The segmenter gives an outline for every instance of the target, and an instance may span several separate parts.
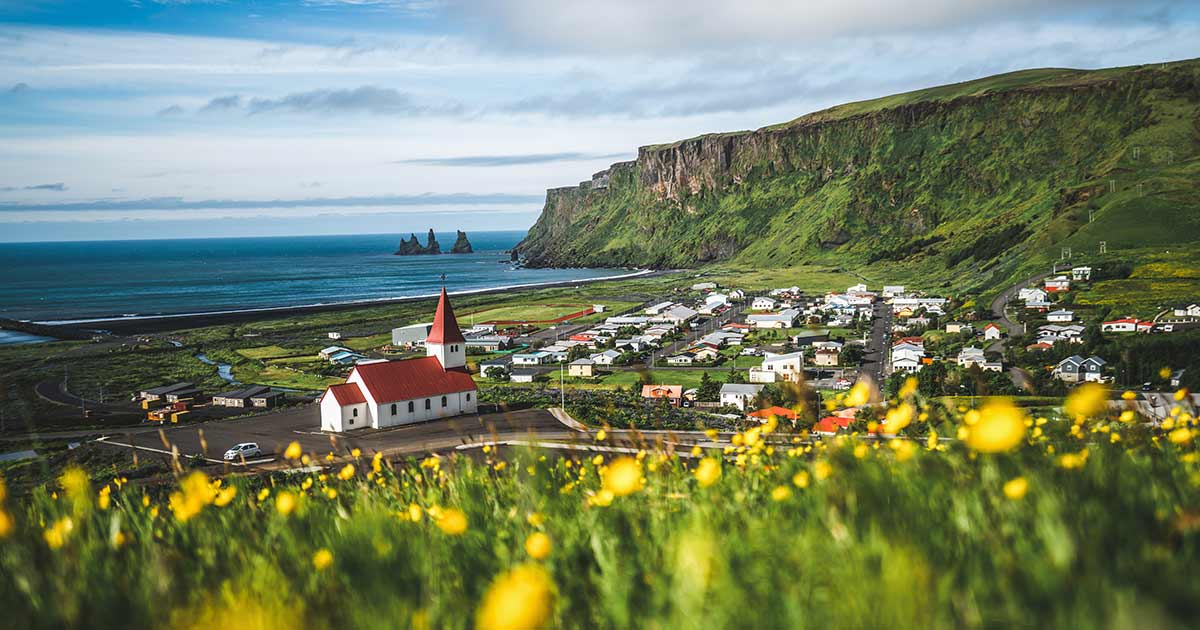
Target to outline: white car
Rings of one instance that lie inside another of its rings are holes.
[[[223,459],[227,461],[235,461],[241,459],[247,459],[253,457],[263,455],[257,443],[239,443],[225,452]]]

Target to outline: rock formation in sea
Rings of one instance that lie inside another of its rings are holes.
[[[458,229],[456,241],[451,249],[451,253],[458,254],[473,253],[473,248],[467,237],[466,233]]]

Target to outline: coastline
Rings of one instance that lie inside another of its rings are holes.
[[[436,293],[390,298],[358,300],[341,302],[204,312],[71,320],[57,320],[32,322],[39,325],[70,330],[102,330],[117,334],[155,333],[216,325],[237,324],[302,314],[345,311],[366,307],[414,302],[436,298]],[[539,283],[527,283],[449,292],[451,296],[486,295],[518,290],[578,286],[597,282],[657,276],[671,271],[663,270],[639,269],[632,272],[618,275]]]

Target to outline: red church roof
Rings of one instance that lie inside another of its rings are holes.
[[[377,403],[381,404],[467,391],[475,391],[477,387],[468,373],[456,370],[445,371],[436,356],[415,359],[358,364],[351,373],[357,373],[366,389]]]
[[[446,291],[443,286],[437,307],[434,320],[426,342],[438,344],[453,343],[466,343],[458,325]]]
[[[332,394],[340,406],[365,403],[366,399],[358,385],[354,383],[345,383],[341,384],[332,385],[327,389],[327,394]]]

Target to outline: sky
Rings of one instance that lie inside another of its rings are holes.
[[[906,0],[786,1],[554,0],[0,0],[0,241],[26,241],[410,232],[452,230],[527,229],[538,217],[546,188],[573,185],[617,161],[634,159],[638,147],[713,132],[757,128],[838,104],[1033,67],[1097,68],[1200,57],[1200,3],[1180,0]]]

